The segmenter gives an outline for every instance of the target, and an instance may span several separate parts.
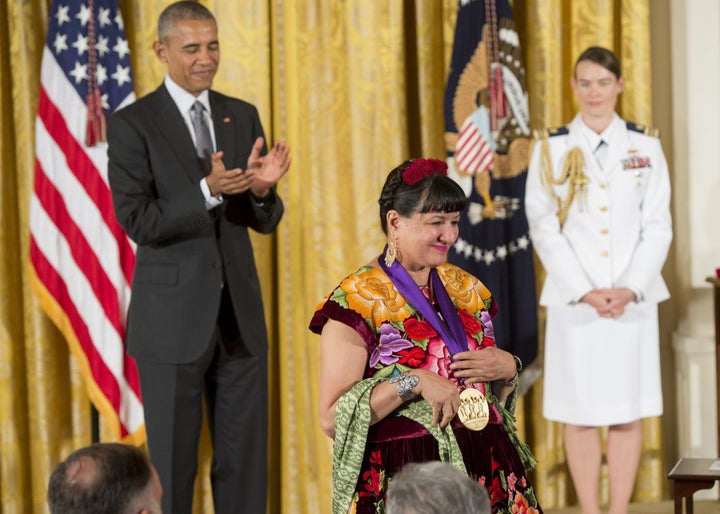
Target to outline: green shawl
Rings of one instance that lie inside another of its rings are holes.
[[[373,377],[359,382],[340,398],[336,407],[332,478],[333,482],[332,510],[333,514],[346,514],[353,498],[361,467],[371,418],[370,397],[372,390],[383,378]],[[405,404],[394,412],[398,413],[421,424],[438,440],[441,461],[450,462],[466,474],[465,464],[450,423],[443,428],[432,423],[432,408],[428,402],[420,398]]]

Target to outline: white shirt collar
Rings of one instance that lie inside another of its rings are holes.
[[[620,119],[616,112],[611,121],[602,133],[598,134],[587,126],[582,119],[581,115],[578,113],[578,118],[580,130],[591,151],[594,151],[599,145],[600,141],[604,141],[609,146],[617,120]]]
[[[172,80],[168,74],[163,81],[168,92],[182,114],[187,115],[195,101],[200,101],[205,108],[208,114],[211,114],[208,90],[204,90],[196,97],[181,87]]]

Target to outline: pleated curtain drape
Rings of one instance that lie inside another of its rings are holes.
[[[332,443],[320,430],[316,403],[318,384],[318,338],[306,329],[314,308],[345,274],[378,255],[384,241],[379,225],[377,198],[387,172],[408,157],[445,157],[443,97],[455,22],[456,0],[390,0],[382,3],[359,0],[219,0],[202,2],[217,15],[221,45],[221,64],[214,88],[257,105],[269,140],[286,139],[292,148],[293,166],[278,188],[287,208],[284,219],[275,235],[252,235],[264,295],[271,345],[270,513],[330,513]],[[0,0],[0,213],[0,511],[4,513],[46,513],[46,484],[53,466],[73,449],[91,442],[90,406],[84,386],[64,340],[40,308],[28,282],[28,208],[33,185],[35,119],[38,96],[40,62],[48,21],[49,0]],[[569,122],[576,109],[568,84],[574,58],[588,45],[599,44],[615,49],[622,61],[627,84],[619,107],[624,118],[652,124],[649,33],[649,0],[514,0],[513,6],[526,65],[532,129]],[[561,426],[543,420],[541,413],[542,380],[538,381],[521,403],[517,422],[540,461],[533,478],[545,509],[575,503],[563,452]],[[158,14],[170,2],[157,0],[119,0],[131,51],[136,94],[141,96],[156,88],[166,72],[152,52]],[[663,499],[665,483],[659,420],[645,421],[645,445],[635,500]],[[211,513],[208,438],[205,431],[194,513]],[[110,441],[114,436],[101,421],[101,439]],[[603,495],[607,498],[607,478],[603,478]]]

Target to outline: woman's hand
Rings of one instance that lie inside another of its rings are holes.
[[[634,292],[628,288],[614,288],[607,290],[608,300],[609,298],[608,307],[613,318],[617,318],[624,314],[625,308],[629,302],[636,301],[636,296]]]
[[[453,362],[448,366],[453,372],[453,378],[464,379],[464,384],[471,384],[481,382],[490,382],[498,380],[509,381],[514,377],[517,370],[515,359],[509,352],[496,347],[486,347],[479,350],[474,350],[457,353],[453,357]]]
[[[621,316],[624,312],[626,305],[632,301],[636,301],[636,296],[634,292],[628,288],[613,288],[611,289],[599,289],[593,290],[583,296],[581,301],[595,308],[598,316],[608,318],[616,318]]]
[[[419,378],[418,383],[413,390],[424,398],[431,406],[433,410],[433,424],[439,425],[441,428],[446,426],[456,415],[460,405],[459,393],[456,385],[452,382],[432,372],[420,369],[410,371],[410,374],[416,374]]]

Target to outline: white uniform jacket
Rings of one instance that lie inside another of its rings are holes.
[[[617,114],[606,132],[610,135],[604,169],[600,168],[581,130],[582,121],[579,114],[568,126],[546,132],[553,178],[561,177],[564,162],[569,151],[577,147],[582,151],[585,174],[588,180],[585,193],[577,192],[562,227],[558,218],[559,205],[546,188],[551,188],[555,196],[565,200],[568,190],[568,180],[559,185],[547,185],[543,177],[542,140],[535,141],[526,186],[525,206],[534,247],[547,273],[539,304],[546,306],[573,304],[592,289],[627,287],[637,293],[639,301],[658,303],[670,296],[660,273],[672,239],[669,173],[659,138],[644,134],[644,128],[624,121]]]

